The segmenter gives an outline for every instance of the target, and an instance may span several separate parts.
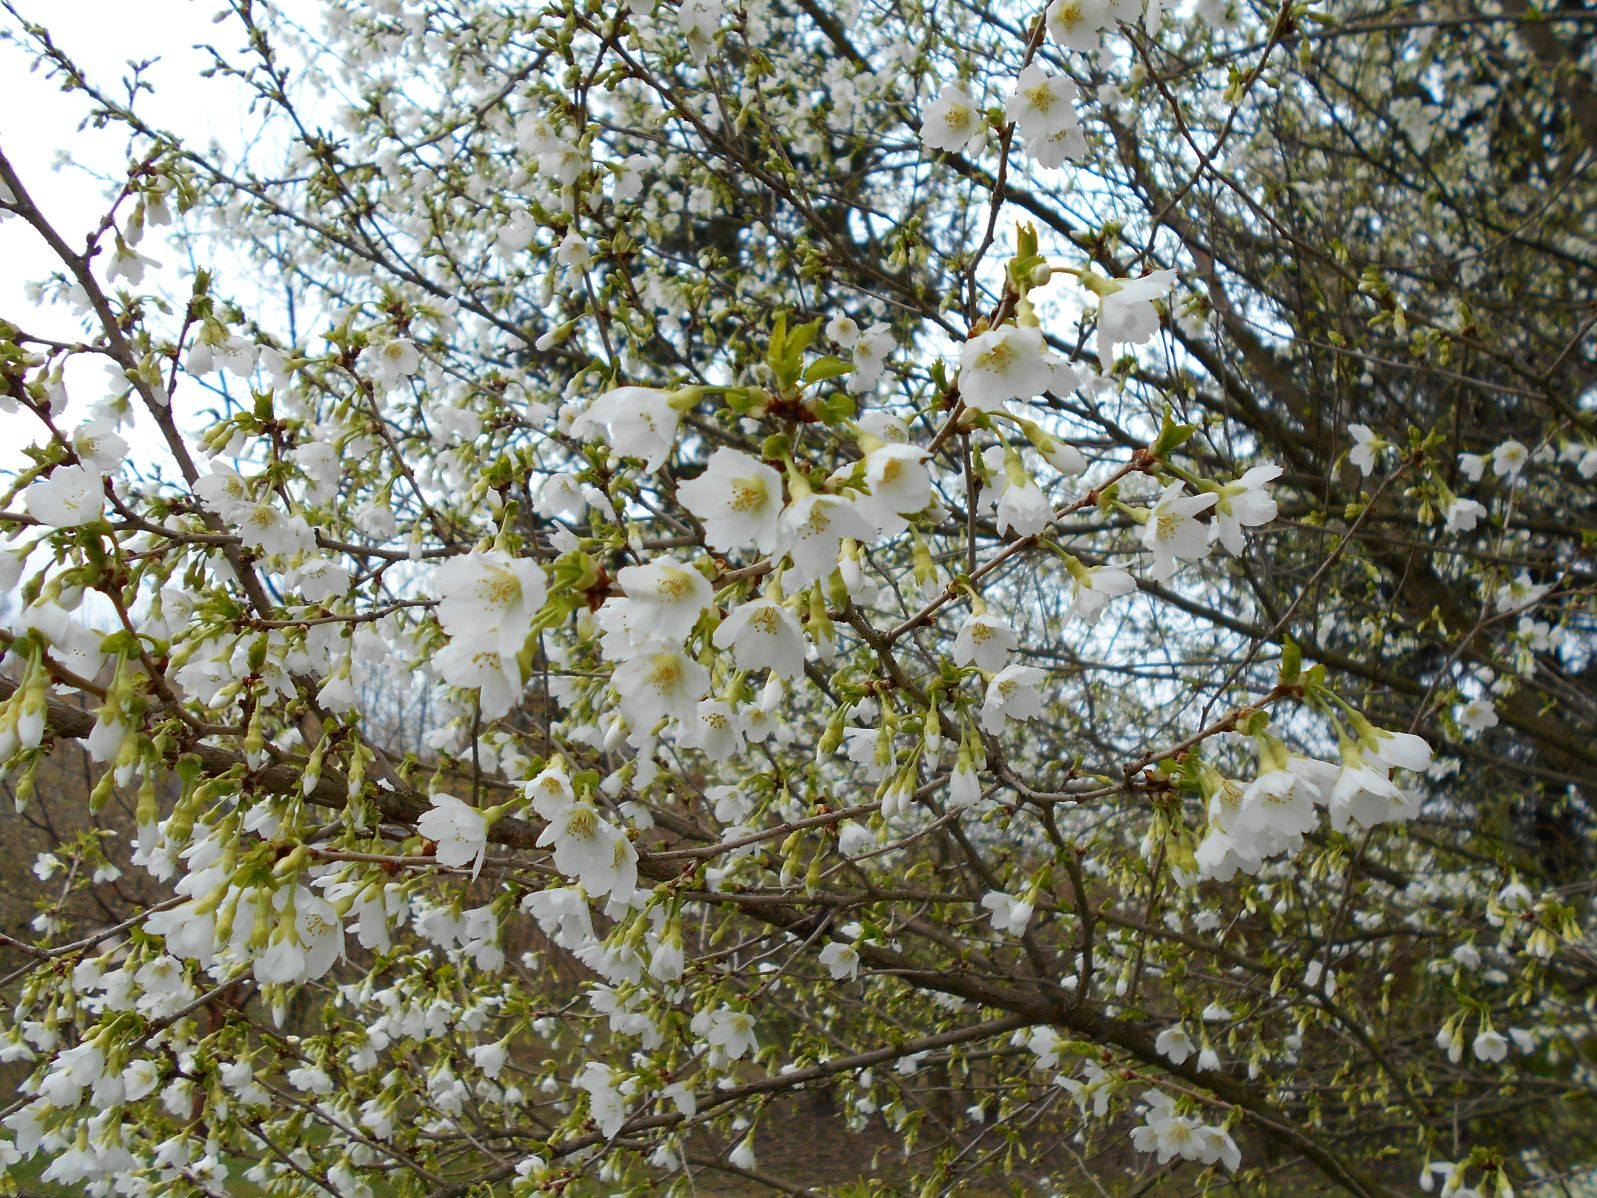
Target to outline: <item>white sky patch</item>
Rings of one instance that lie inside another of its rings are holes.
[[[244,38],[238,21],[215,0],[17,0],[23,18],[47,25],[55,45],[73,59],[91,83],[123,101],[131,62],[153,61],[140,76],[151,89],[139,93],[136,110],[153,126],[180,134],[188,144],[204,147],[216,142],[231,157],[260,124],[248,111],[248,94],[235,80],[200,75],[214,60],[202,46],[209,43],[236,61]],[[27,37],[7,16],[1,26],[12,40],[0,41],[0,99],[10,113],[26,113],[26,120],[9,119],[0,131],[0,146],[38,206],[71,247],[78,248],[104,217],[109,199],[125,179],[129,143],[123,128],[84,125],[92,103],[80,92],[64,92],[42,66],[37,70]],[[32,335],[70,342],[92,335],[81,316],[62,303],[42,305],[29,297],[29,288],[60,268],[57,260],[34,230],[15,217],[0,222],[0,315]],[[71,400],[61,426],[76,427],[109,389],[102,360],[81,354],[69,366],[65,378]],[[162,263],[142,289],[158,291],[177,274],[187,255],[170,237],[171,229],[150,229],[137,249]],[[0,471],[11,472],[27,464],[21,450],[43,432],[30,415],[0,417],[15,430],[0,439]],[[123,431],[135,461],[152,462],[164,456],[146,419]],[[317,6],[305,0],[272,6],[306,18]],[[94,275],[104,282],[109,248],[93,261]]]

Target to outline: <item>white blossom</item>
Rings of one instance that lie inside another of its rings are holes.
[[[751,544],[764,553],[776,552],[783,501],[781,477],[774,469],[738,450],[718,448],[711,456],[703,474],[678,486],[678,494],[685,506],[704,524],[710,546],[725,553]]]
[[[951,84],[927,107],[923,115],[920,138],[929,149],[960,153],[983,132],[985,121],[983,113],[962,85]]]
[[[750,670],[769,669],[779,677],[792,679],[802,675],[805,649],[802,630],[797,619],[783,604],[767,599],[756,599],[740,603],[718,627],[712,639],[717,648],[730,650],[739,669]]]
[[[1106,286],[1111,289],[1100,295],[1097,335],[1098,356],[1101,370],[1108,371],[1113,363],[1113,345],[1122,342],[1145,344],[1158,329],[1158,315],[1153,306],[1153,301],[1164,296],[1175,282],[1176,272],[1171,269],[1160,269],[1138,278],[1108,280]]]
[[[1374,470],[1377,456],[1387,447],[1387,443],[1367,425],[1360,423],[1349,424],[1349,431],[1354,436],[1355,442],[1353,449],[1349,451],[1349,461],[1367,476]]]
[[[420,356],[415,344],[407,338],[395,338],[378,344],[373,345],[362,351],[359,365],[362,372],[369,376],[385,390],[391,389],[417,372],[420,364]]]
[[[92,523],[100,518],[106,502],[101,474],[81,466],[59,466],[48,475],[29,485],[24,492],[24,500],[28,513],[43,524],[53,527],[72,527]]]
[[[1052,380],[1052,366],[1046,357],[1046,347],[1039,328],[1003,325],[968,340],[961,350],[959,379],[961,398],[971,407],[986,411],[1000,410],[1007,400],[1030,398],[1043,392]]]
[[[440,792],[431,796],[432,807],[419,818],[416,828],[422,835],[436,842],[436,856],[440,865],[455,868],[471,865],[473,876],[479,871],[486,851],[487,821],[482,811],[450,795]]]
[[[1027,666],[1009,665],[992,678],[988,686],[981,712],[982,725],[988,732],[996,734],[1003,730],[1006,720],[1029,720],[1042,713],[1042,699],[1037,689],[1044,676],[1043,671]]]
[[[1029,901],[1015,898],[1000,891],[990,891],[982,898],[982,906],[988,911],[993,930],[1001,934],[1021,935],[1029,924],[1033,914],[1033,904]]]
[[[1240,555],[1244,549],[1243,528],[1262,525],[1274,519],[1277,513],[1277,503],[1265,489],[1265,485],[1282,475],[1282,468],[1275,465],[1261,465],[1248,470],[1235,482],[1221,487],[1214,505],[1209,537],[1211,541],[1217,541],[1231,554]]]
[[[590,439],[603,439],[619,454],[643,459],[647,470],[652,472],[661,469],[673,449],[683,410],[673,393],[641,386],[624,386],[606,392],[594,400],[585,411],[572,420],[571,431],[574,436]]]
[[[840,496],[814,492],[795,499],[781,514],[777,538],[777,549],[788,556],[793,568],[792,572],[801,583],[824,579],[838,566],[841,542],[846,538],[869,541],[874,538],[876,529],[851,500]]]
[[[972,612],[961,626],[952,648],[952,658],[956,665],[974,665],[986,672],[997,672],[1003,668],[1009,654],[1017,645],[1015,634],[1006,621],[992,614]]]
[[[1206,526],[1193,518],[1215,506],[1220,497],[1214,492],[1197,495],[1186,494],[1184,484],[1177,481],[1169,484],[1148,514],[1142,536],[1143,546],[1153,553],[1153,562],[1148,572],[1153,581],[1164,583],[1173,575],[1180,560],[1201,560],[1210,550]]]

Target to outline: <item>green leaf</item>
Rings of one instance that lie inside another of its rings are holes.
[[[795,363],[818,335],[823,321],[818,318],[793,330],[789,335],[786,351],[786,356]]]
[[[829,425],[855,418],[857,410],[853,396],[840,392],[822,400],[814,402],[809,406],[820,421]]]
[[[801,374],[803,353],[817,336],[822,322],[818,319],[790,330],[786,326],[786,314],[781,314],[775,323],[767,360],[777,377],[780,385],[784,390],[797,383]]]
[[[1290,686],[1295,684],[1301,674],[1301,649],[1289,636],[1283,639],[1280,673],[1280,686]]]
[[[1165,458],[1194,435],[1198,426],[1175,423],[1171,410],[1167,407],[1164,413],[1161,430],[1150,451],[1154,457]]]
[[[813,360],[803,372],[802,381],[806,383],[813,383],[843,376],[853,372],[854,368],[852,364],[834,356],[829,355]]]
[[[780,363],[785,352],[787,336],[787,317],[785,312],[778,314],[773,322],[767,353],[767,363],[780,374]]]
[[[748,387],[746,388],[727,388],[724,394],[727,407],[740,415],[750,414],[767,399],[767,393],[760,388]]]

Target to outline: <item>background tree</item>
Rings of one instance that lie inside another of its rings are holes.
[[[237,161],[143,119],[137,94],[90,78],[10,5],[13,36],[131,150],[98,228],[61,229],[0,150],[0,211],[45,240],[62,265],[39,295],[84,313],[81,341],[0,325],[4,393],[33,443],[5,501],[8,668],[0,741],[18,807],[75,801],[39,784],[54,742],[81,739],[98,767],[87,805],[130,804],[138,830],[116,862],[147,876],[109,917],[62,896],[31,942],[14,938],[6,1057],[29,1066],[0,1159],[94,1193],[692,1193],[719,1179],[776,1192],[1257,1192],[1562,1191],[1589,1169],[1593,721],[1593,51],[1586,12],[1445,5],[833,4],[329,4],[314,35],[264,4],[233,0],[212,72],[253,92],[262,134]],[[794,1155],[791,1094],[826,1094],[807,1124],[860,1137],[839,1170]],[[170,224],[194,270],[162,270],[145,231]],[[55,850],[86,880],[86,842]]]

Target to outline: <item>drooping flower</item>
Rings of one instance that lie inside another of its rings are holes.
[[[1302,836],[1314,828],[1319,820],[1316,805],[1323,795],[1308,775],[1284,767],[1263,772],[1245,790],[1229,831],[1235,841],[1247,839],[1254,856],[1269,857],[1296,846]]]
[[[885,766],[891,762],[891,738],[884,735],[883,729],[863,726],[847,726],[844,730],[844,740],[843,751],[851,761],[862,767],[861,776],[866,782],[877,782],[884,776]]]
[[[563,187],[572,185],[589,168],[589,159],[585,146],[567,137],[555,135],[548,140],[537,155],[539,172],[544,176],[557,181]]]
[[[1183,1025],[1177,1024],[1166,1028],[1159,1033],[1155,1041],[1155,1051],[1176,1065],[1181,1065],[1198,1049]]]
[[[630,155],[615,165],[612,195],[614,200],[619,203],[637,199],[644,192],[645,172],[658,165],[655,160],[642,153],[636,153]]]
[[[575,879],[591,897],[600,897],[613,893],[619,900],[629,898],[637,886],[636,850],[622,830],[602,817],[592,803],[578,802],[572,804],[551,820],[537,840],[538,847],[553,847],[554,866],[562,876]]]
[[[653,943],[648,970],[650,975],[660,981],[671,982],[679,980],[683,975],[686,965],[685,950],[680,930],[674,926]]]
[[[590,1114],[602,1134],[608,1139],[618,1135],[628,1118],[628,1100],[622,1089],[622,1083],[615,1069],[599,1062],[589,1061],[576,1076],[574,1084],[588,1095]]]
[[[755,1149],[753,1132],[743,1137],[733,1148],[728,1155],[728,1162],[735,1168],[747,1171],[756,1168],[758,1162]]]
[[[1425,739],[1413,733],[1398,732],[1377,728],[1360,718],[1353,722],[1359,733],[1361,747],[1365,755],[1386,768],[1399,768],[1417,772],[1427,769],[1433,757],[1433,750]]]
[[[1088,148],[1086,139],[1079,124],[1074,120],[1055,132],[1026,141],[1025,149],[1039,165],[1047,169],[1056,169],[1065,162],[1079,159],[1085,155]],[[1057,381],[1051,390],[1060,390]]]
[[[1022,427],[1038,453],[1051,467],[1063,475],[1070,476],[1084,472],[1088,465],[1086,458],[1075,446],[1060,440],[1047,433],[1033,422],[1023,421]],[[1056,365],[1050,389],[1060,393],[1068,393],[1072,388],[1060,383],[1060,370]]]
[[[1388,822],[1401,821],[1412,815],[1417,808],[1410,796],[1395,783],[1374,758],[1367,760],[1359,745],[1347,741],[1342,747],[1343,763],[1329,792],[1327,805],[1334,829],[1343,830],[1351,823],[1367,828]]]
[[[1262,866],[1264,855],[1257,845],[1257,837],[1244,833],[1234,837],[1231,832],[1239,825],[1242,801],[1247,789],[1239,780],[1221,775],[1216,770],[1209,775],[1205,786],[1208,829],[1195,854],[1198,876],[1228,882],[1239,869],[1248,874],[1256,874]]]
[[[679,485],[676,493],[686,508],[705,525],[706,541],[718,552],[729,552],[749,543],[768,555],[776,551],[783,496],[781,477],[774,469],[738,450],[719,447],[711,456],[703,474]]]
[[[582,486],[575,475],[561,470],[547,476],[537,490],[534,500],[534,510],[540,515],[550,519],[558,517],[570,521],[579,520],[588,504]]]
[[[1374,470],[1376,455],[1387,447],[1388,443],[1374,432],[1369,426],[1359,423],[1349,424],[1349,430],[1355,438],[1355,445],[1349,452],[1349,461],[1363,473],[1367,475]]]
[[[736,1060],[757,1050],[754,1017],[748,1012],[724,1006],[712,1012],[701,1012],[692,1019],[691,1030],[703,1038],[711,1048],[719,1051],[726,1060]]]
[[[992,507],[999,528],[1011,530],[1016,536],[1031,536],[1042,532],[1054,518],[1053,505],[1032,477],[1017,452],[1004,446],[992,446],[983,455],[984,465],[993,476],[982,492],[982,507]]]
[[[1474,529],[1487,510],[1481,503],[1472,499],[1460,497],[1449,492],[1442,497],[1442,512],[1447,530],[1457,532],[1468,532]]]
[[[556,253],[557,261],[575,274],[580,274],[594,258],[593,251],[586,238],[573,229],[567,233],[559,244]]]
[[[547,820],[553,820],[576,800],[570,777],[564,766],[557,761],[548,765],[537,775],[525,783],[524,791],[534,811]]]
[[[847,377],[846,387],[851,394],[863,394],[875,387],[885,370],[890,356],[896,345],[891,329],[885,323],[876,323],[859,335],[852,346],[852,362],[855,370]]]
[[[507,1042],[500,1040],[477,1046],[471,1050],[469,1054],[474,1065],[490,1078],[498,1078],[509,1056]]]
[[[1489,699],[1477,698],[1469,701],[1461,707],[1455,717],[1461,726],[1478,733],[1498,725],[1499,719],[1494,705]]]
[[[1156,1089],[1144,1092],[1144,1124],[1133,1129],[1131,1137],[1133,1147],[1138,1151],[1156,1154],[1159,1163],[1164,1164],[1176,1157],[1205,1164],[1222,1164],[1228,1171],[1235,1171],[1241,1164],[1240,1152],[1228,1132],[1222,1127],[1204,1124],[1193,1115],[1179,1114],[1170,1096]]]
[[[113,283],[120,277],[126,278],[134,286],[141,284],[148,267],[161,267],[160,261],[142,254],[132,249],[119,234],[115,241],[115,247],[109,261],[109,267],[106,273],[107,282]]]
[[[256,979],[263,984],[301,982],[315,979],[326,973],[343,953],[343,927],[336,911],[330,903],[301,886],[294,886],[291,891],[280,891],[280,901],[292,901],[293,917],[280,922],[265,950],[254,960],[253,968]]]
[[[1019,899],[997,890],[986,893],[980,903],[988,911],[993,930],[1003,934],[1020,935],[1024,933],[1032,918],[1034,907],[1031,901]]]
[[[678,11],[680,29],[691,54],[700,63],[705,62],[714,46],[714,39],[724,15],[722,0],[681,0]]]
[[[1100,294],[1097,341],[1100,369],[1107,372],[1113,361],[1113,346],[1121,342],[1142,344],[1148,341],[1158,329],[1159,321],[1153,302],[1167,293],[1175,281],[1176,273],[1173,269],[1160,269],[1141,277],[1111,280],[1109,284],[1113,289]]]
[[[962,755],[951,772],[949,783],[948,805],[950,809],[968,809],[980,803],[982,798],[982,785],[973,763],[966,757]]]
[[[835,980],[852,979],[858,975],[860,960],[859,952],[853,945],[838,941],[831,941],[823,947],[818,957],[820,964],[826,967],[831,977]]]
[[[492,720],[507,714],[521,693],[523,680],[517,658],[501,652],[497,633],[488,637],[458,636],[432,657],[432,666],[447,685],[479,691],[479,704],[483,718]]]
[[[1506,613],[1531,607],[1538,603],[1553,589],[1551,585],[1535,583],[1528,571],[1521,571],[1515,577],[1497,588],[1494,598],[1497,609]]]
[[[1065,618],[1077,617],[1090,625],[1097,623],[1104,609],[1112,598],[1135,591],[1136,586],[1134,578],[1123,569],[1111,565],[1092,568],[1085,568],[1079,573],[1072,571],[1073,600]]]
[[[594,943],[596,939],[587,902],[578,888],[561,886],[547,889],[527,895],[522,901],[522,909],[534,917],[543,933],[560,946],[573,951]]]
[[[124,1069],[121,1076],[124,1089],[124,1101],[133,1102],[154,1092],[160,1083],[160,1069],[156,1063],[148,1059],[141,1058],[131,1061]]]
[[[1472,1045],[1473,1053],[1478,1060],[1495,1063],[1503,1061],[1508,1056],[1508,1041],[1502,1034],[1487,1026],[1475,1038]]]
[[[1240,556],[1244,547],[1243,528],[1259,526],[1275,519],[1278,508],[1277,502],[1265,489],[1265,484],[1282,475],[1282,467],[1271,464],[1252,467],[1233,483],[1225,485],[1220,490],[1209,529],[1209,540],[1218,542],[1234,556]]]

